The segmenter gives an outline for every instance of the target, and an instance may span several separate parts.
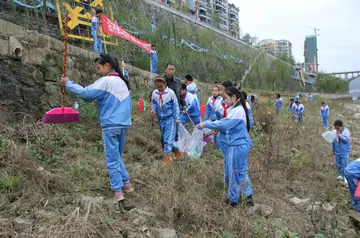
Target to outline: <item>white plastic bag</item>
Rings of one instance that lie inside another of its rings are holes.
[[[204,147],[206,144],[207,143],[203,141],[203,133],[204,133],[202,129],[195,128],[193,131],[189,141],[188,142],[187,151],[187,155],[192,159],[197,159],[200,157]]]
[[[337,136],[335,131],[327,131],[323,133],[322,134],[322,135],[325,139],[327,141],[330,143],[333,143],[336,138],[336,136]]]
[[[178,141],[174,143],[174,146],[178,148],[182,153],[187,152],[187,146],[188,142],[190,139],[190,134],[185,127],[181,124],[179,125],[178,126]]]

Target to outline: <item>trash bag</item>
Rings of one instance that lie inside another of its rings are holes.
[[[200,157],[204,147],[207,143],[203,141],[203,137],[204,131],[201,129],[195,128],[188,142],[187,151],[187,155],[192,159],[197,159]]]
[[[178,141],[174,143],[174,146],[178,148],[179,148],[180,151],[184,153],[185,152],[187,152],[187,148],[188,142],[190,138],[190,134],[185,127],[181,124],[179,125],[178,126]]]
[[[335,131],[327,131],[323,133],[322,134],[322,135],[325,139],[327,141],[330,143],[333,143],[336,138],[336,136],[337,136]]]

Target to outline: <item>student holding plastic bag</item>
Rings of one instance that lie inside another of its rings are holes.
[[[195,99],[196,95],[195,96],[191,93],[187,91],[187,87],[186,84],[182,84],[181,87],[181,99],[185,102],[185,106],[183,106],[181,111],[180,118],[181,124],[184,125],[189,121],[195,125],[192,126],[195,126],[201,122],[200,111],[199,105],[196,98]]]
[[[241,195],[247,196],[247,205],[253,206],[254,202],[252,196],[253,191],[250,184],[250,180],[247,173],[247,165],[249,149],[248,140],[248,133],[250,129],[250,122],[245,100],[239,90],[232,86],[227,88],[226,89],[226,103],[231,109],[226,117],[220,120],[212,122],[208,121],[201,123],[196,127],[201,128],[207,128],[217,130],[226,135],[226,154],[224,159],[225,175],[225,181],[228,187],[227,203],[234,207],[237,207]],[[228,170],[226,173],[226,166]]]
[[[161,132],[161,138],[163,143],[164,159],[162,166],[166,166],[170,164],[173,157],[172,153],[174,148],[176,129],[176,123],[181,125],[179,118],[179,107],[177,98],[173,90],[169,89],[166,85],[165,79],[161,76],[157,76],[155,79],[155,84],[157,89],[153,91],[152,96],[152,110],[151,112],[153,116],[158,115]]]
[[[206,107],[204,119],[205,121],[208,120],[214,121],[219,120],[223,117],[224,113],[224,108],[222,104],[223,100],[223,99],[220,95],[220,87],[217,85],[215,85],[212,90],[212,95],[208,100]],[[218,138],[219,134],[216,134],[214,138],[215,138],[215,142],[216,146],[217,149],[221,149],[220,143]]]
[[[359,158],[349,163],[351,164],[348,164],[344,171],[344,175],[348,183],[348,187],[352,200],[352,204],[351,204],[353,209],[360,213],[360,197],[355,196],[355,192],[359,183],[360,179],[360,158]]]

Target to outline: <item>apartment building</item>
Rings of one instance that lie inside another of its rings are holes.
[[[283,54],[287,55],[288,57],[292,56],[292,44],[290,41],[286,40],[278,40],[270,39],[267,39],[259,41],[259,47],[260,49],[265,51],[276,56]]]
[[[231,35],[237,38],[240,38],[240,32],[239,17],[240,9],[233,4],[229,4],[228,11],[228,19],[229,31],[230,35]]]

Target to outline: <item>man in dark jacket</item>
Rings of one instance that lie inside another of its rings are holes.
[[[165,74],[162,75],[165,79],[168,87],[174,91],[176,96],[178,100],[179,105],[183,105],[184,107],[185,103],[181,99],[181,80],[173,75],[175,75],[175,67],[173,63],[167,63],[164,70],[165,70]]]

